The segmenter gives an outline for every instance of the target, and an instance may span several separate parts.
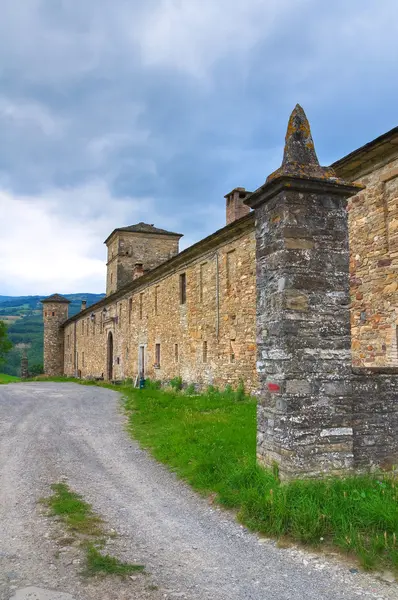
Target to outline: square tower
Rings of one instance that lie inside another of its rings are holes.
[[[106,294],[110,295],[134,280],[135,265],[142,265],[141,273],[151,270],[179,253],[179,241],[183,234],[170,232],[156,227],[152,224],[140,223],[131,226],[115,229],[105,241],[108,249],[107,262],[107,279]]]

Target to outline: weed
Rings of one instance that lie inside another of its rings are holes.
[[[195,385],[192,383],[188,385],[185,390],[185,394],[189,396],[194,395],[196,392]]]
[[[144,566],[122,562],[118,559],[107,554],[103,554],[98,550],[105,545],[104,538],[110,534],[104,530],[103,522],[93,511],[90,505],[84,501],[80,495],[71,491],[65,483],[58,483],[51,486],[54,494],[48,498],[42,499],[42,503],[49,507],[51,515],[58,516],[65,524],[69,531],[81,536],[82,546],[86,550],[84,575],[89,576],[100,574],[115,574],[123,577],[135,572],[144,570]],[[68,545],[76,541],[76,537],[66,536],[59,539],[59,545]],[[55,554],[56,558],[60,557],[59,549]]]
[[[183,382],[181,377],[176,377],[170,380],[170,385],[174,390],[179,391],[181,390],[183,386]]]
[[[84,572],[83,570],[83,575],[92,576],[100,574],[105,575],[110,575],[112,574],[124,577],[133,573],[143,571],[144,567],[140,565],[122,562],[116,558],[106,554],[105,555],[101,554],[94,544],[87,544],[86,564]]]
[[[60,517],[65,523],[70,531],[92,536],[99,536],[104,534],[102,527],[102,520],[93,513],[91,507],[77,494],[69,490],[68,486],[63,483],[60,483],[51,485],[51,489],[56,493],[54,495],[41,501],[49,507],[52,515]]]

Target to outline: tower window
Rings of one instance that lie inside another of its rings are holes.
[[[139,318],[142,319],[143,317],[143,293],[140,293],[139,300]]]
[[[52,311],[52,316],[55,316],[55,311]]]
[[[179,349],[178,344],[175,344],[175,362],[178,363],[179,361]]]
[[[130,298],[129,301],[129,307],[128,311],[129,317],[129,325],[131,322],[132,306],[132,298]]]
[[[186,273],[182,273],[179,278],[180,286],[180,304],[185,304],[186,302]]]

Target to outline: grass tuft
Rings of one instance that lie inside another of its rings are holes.
[[[122,562],[118,559],[107,554],[105,555],[101,554],[97,548],[93,544],[89,544],[87,548],[86,567],[83,574],[88,576],[101,575],[117,575],[123,577],[125,577],[135,572],[140,572],[144,570],[144,566],[140,565]]]
[[[214,495],[218,504],[237,510],[239,520],[251,529],[287,542],[289,540],[313,547],[335,548],[357,558],[365,569],[390,568],[398,572],[398,481],[394,473],[340,478],[332,477],[320,480],[300,480],[281,483],[278,476],[278,469],[266,470],[258,466],[256,459],[256,400],[244,396],[243,388],[236,393],[229,389],[223,392],[211,387],[204,394],[192,396],[178,392],[157,390],[153,388],[139,390],[125,387],[125,407],[130,415],[130,429],[135,438],[159,460],[167,465],[200,492]]]
[[[86,552],[85,563],[85,568],[82,574],[88,576],[93,576],[99,574],[105,575],[112,574],[124,577],[134,572],[143,571],[144,566],[122,562],[118,559],[107,554],[101,554],[98,548],[105,546],[104,538],[108,535],[104,527],[104,522],[93,511],[91,506],[78,494],[70,490],[64,482],[51,485],[54,494],[48,498],[42,499],[41,502],[50,508],[50,515],[59,517],[64,523],[69,531],[73,534],[80,537],[82,545]],[[60,539],[60,545],[68,545],[75,541],[75,537],[65,537]]]

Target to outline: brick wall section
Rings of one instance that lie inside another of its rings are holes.
[[[65,326],[65,373],[70,376],[78,369],[82,377],[107,377],[107,339],[112,332],[114,346],[113,379],[136,378],[141,345],[145,347],[145,376],[165,381],[180,375],[185,382],[203,385],[209,384],[224,387],[228,384],[236,387],[242,378],[248,391],[255,391],[257,386],[255,330],[255,249],[254,220],[251,214],[244,222],[244,231],[234,236],[233,232],[219,244],[216,237],[211,248],[195,251],[193,257],[189,258],[190,249],[179,255],[180,266],[163,269],[159,277],[153,271],[147,284],[145,276],[134,282],[132,290],[128,290],[113,301],[111,297],[79,315]],[[186,278],[186,304],[180,302],[180,277],[184,273]],[[155,366],[156,344],[160,344],[160,366]],[[184,255],[188,252],[188,261],[184,263]]]
[[[367,187],[351,199],[348,206],[349,213],[351,292],[352,308],[351,317],[353,362],[355,366],[398,366],[397,341],[398,307],[398,159],[391,158],[386,162],[376,163],[367,168],[367,174],[355,177],[355,181]]]
[[[356,369],[353,378],[353,419],[354,441],[354,465],[357,470],[368,470],[372,468],[378,468],[389,469],[398,463],[398,369],[390,369],[391,374],[378,373],[376,368],[373,372],[368,372],[364,369]]]
[[[178,254],[179,246],[179,236],[163,235],[139,233],[121,232],[116,231],[109,241],[108,247],[107,272],[107,296],[133,281],[133,270],[136,263],[142,263],[144,271],[150,270]]]

